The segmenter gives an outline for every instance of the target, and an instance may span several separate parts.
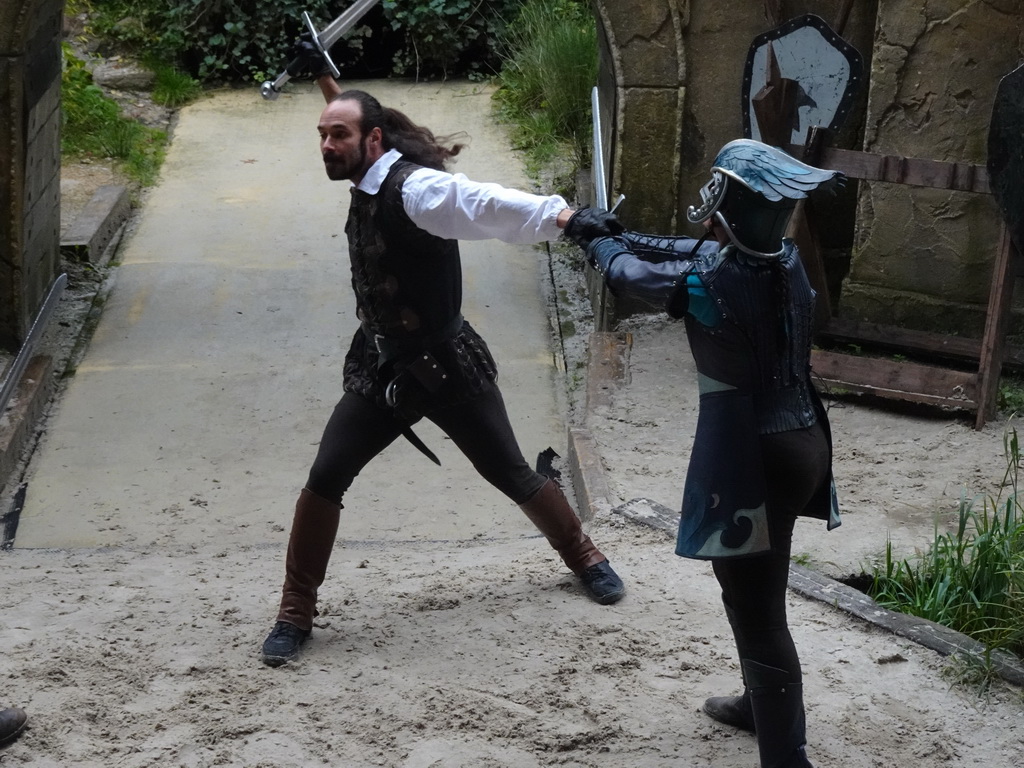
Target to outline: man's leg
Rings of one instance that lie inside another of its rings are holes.
[[[277,666],[297,657],[302,644],[311,632],[318,590],[324,580],[339,522],[342,497],[359,471],[400,434],[401,425],[386,411],[378,408],[360,395],[345,393],[328,422],[306,485],[296,504],[286,558],[285,576],[280,607],[275,626],[263,644],[263,661],[269,665]]]
[[[556,483],[532,469],[523,456],[513,431],[499,390],[493,383],[481,395],[430,414],[429,418],[448,434],[484,478],[516,503],[544,535],[566,564],[583,582],[590,595],[601,604],[612,604],[623,596],[625,588],[606,558],[583,531],[579,519],[570,506]]]

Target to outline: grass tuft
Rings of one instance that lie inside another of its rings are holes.
[[[970,636],[985,645],[987,657],[997,648],[1024,658],[1024,508],[1018,496],[1019,472],[1022,458],[1016,429],[1011,427],[1004,436],[1004,448],[1007,464],[1001,491],[997,497],[969,497],[962,491],[958,512],[958,525],[955,533],[939,533],[937,524],[930,550],[913,560],[893,558],[891,542],[887,543],[884,564],[875,567],[870,595],[881,605],[896,611],[925,618]]]

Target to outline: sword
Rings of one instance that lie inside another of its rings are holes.
[[[352,5],[318,33],[307,11],[303,13],[303,20],[314,44],[323,57],[334,78],[340,78],[340,72],[330,56],[329,51],[333,44],[358,23],[358,22],[378,0],[355,0]],[[264,81],[261,87],[261,95],[266,100],[276,100],[284,85],[292,78],[288,73],[289,66],[274,81]]]
[[[56,308],[68,281],[67,274],[62,273],[55,281],[49,292],[30,329],[20,351],[16,357],[0,387],[0,415],[4,412],[10,399],[18,384],[21,376],[31,357],[35,347],[43,333],[50,316]]]

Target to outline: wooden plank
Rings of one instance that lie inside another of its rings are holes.
[[[980,339],[968,338],[848,319],[833,317],[817,335],[818,339],[834,343],[865,344],[880,350],[929,356],[976,364],[980,361],[982,343]],[[1024,347],[1004,345],[1003,362],[1012,366],[1024,368]]]
[[[947,405],[972,410],[977,407],[977,383],[976,374],[914,363],[856,356],[820,350],[812,350],[812,364],[813,378],[835,387],[874,394],[884,398],[938,405]]]
[[[909,158],[896,155],[886,155],[828,147],[822,150],[818,162],[819,167],[841,171],[852,179],[885,182],[931,188],[991,194],[986,166],[963,162],[948,162],[917,158]],[[801,146],[791,144],[785,149],[795,157],[799,157],[803,150]]]
[[[979,365],[978,410],[975,427],[981,429],[987,419],[994,415],[999,380],[1001,373],[1006,332],[1010,318],[1014,280],[1012,266],[1016,252],[1008,228],[1004,223],[993,271],[993,281],[988,305],[986,327],[983,335]]]

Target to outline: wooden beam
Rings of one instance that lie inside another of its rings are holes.
[[[955,336],[933,332],[922,331],[862,321],[834,317],[816,336],[821,341],[849,344],[865,344],[880,350],[922,355],[935,358],[942,358],[969,364],[977,364],[980,360],[982,343],[980,339]],[[1024,348],[1007,345],[1004,349],[1003,362],[1012,366],[1024,368]]]
[[[841,171],[852,179],[885,182],[930,188],[990,194],[991,190],[986,166],[962,162],[949,162],[872,153],[827,147],[821,151],[818,163],[819,167]],[[803,146],[790,144],[784,149],[795,157],[801,157]]]
[[[830,387],[868,393],[891,399],[935,405],[944,405],[970,410],[977,409],[977,376],[972,373],[901,361],[862,357],[813,349],[811,362],[814,380]]]

